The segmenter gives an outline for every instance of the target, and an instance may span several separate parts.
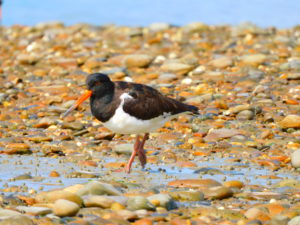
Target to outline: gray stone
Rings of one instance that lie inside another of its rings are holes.
[[[97,207],[106,208],[110,208],[111,206],[115,201],[105,196],[93,195],[83,196],[84,204],[87,207]]]
[[[52,213],[52,209],[44,207],[40,207],[26,206],[17,206],[16,209],[23,212],[31,214],[37,216],[41,216],[46,215]]]
[[[288,225],[299,225],[300,223],[300,216],[297,216],[293,218],[288,222]]]
[[[244,110],[240,112],[239,112],[236,117],[238,120],[252,120],[254,118],[254,114],[253,111],[249,110]]]
[[[296,168],[300,168],[300,149],[299,149],[295,151],[294,151],[291,156],[291,160],[292,166]]]
[[[154,210],[155,208],[155,206],[151,203],[150,203],[148,199],[142,196],[133,196],[135,197],[130,197],[127,202],[127,206],[129,210],[141,210],[139,209]]]
[[[110,184],[100,182],[96,181],[91,181],[82,188],[77,191],[77,193],[79,196],[90,195],[114,195],[116,196],[121,195],[121,192],[115,188],[115,187]]]
[[[56,201],[53,206],[53,211],[55,215],[60,217],[71,216],[75,216],[79,210],[80,209],[79,205],[71,201],[69,201],[64,199],[60,199]]]
[[[34,223],[31,219],[24,215],[16,215],[18,216],[13,216],[5,219],[1,221],[0,220],[0,225],[36,225],[36,223]]]
[[[160,204],[156,206],[159,206],[163,207],[169,210],[176,208],[176,205],[174,201],[170,195],[166,194],[154,194],[156,195],[152,195],[146,198],[151,202],[154,201],[160,202],[158,203]]]
[[[22,214],[18,212],[13,210],[5,209],[0,209],[0,219],[2,219],[14,216],[20,215]]]

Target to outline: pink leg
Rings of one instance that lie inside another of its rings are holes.
[[[138,134],[136,137],[136,142],[135,142],[133,151],[129,160],[125,168],[125,171],[126,173],[130,173],[132,164],[137,153],[138,153],[140,144],[141,144],[140,140],[140,136]]]
[[[149,137],[149,133],[146,133],[143,138],[142,142],[140,142],[138,149],[138,157],[140,161],[142,167],[143,169],[146,163],[147,163],[147,159],[146,154],[144,149],[144,145],[147,139],[148,141]]]

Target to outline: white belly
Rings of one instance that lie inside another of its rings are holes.
[[[116,111],[113,117],[108,120],[107,122],[103,123],[105,127],[116,133],[125,134],[136,134],[147,133],[152,132],[163,126],[167,121],[171,119],[170,114],[165,114],[164,116],[160,116],[149,120],[141,120],[129,115],[123,110],[123,106],[121,105]]]

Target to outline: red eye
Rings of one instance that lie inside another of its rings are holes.
[[[96,81],[94,85],[100,85],[102,83],[100,81]]]

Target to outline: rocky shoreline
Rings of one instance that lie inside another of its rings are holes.
[[[93,26],[86,24],[66,26],[60,23],[44,23],[31,27],[21,26],[1,27],[0,47],[0,168],[2,176],[0,182],[0,224],[48,224],[133,224],[137,225],[164,224],[204,224],[241,225],[252,224],[293,225],[300,224],[300,130],[300,27],[282,30],[273,27],[264,29],[249,23],[232,26],[210,26],[200,23],[194,23],[179,27],[159,22],[146,27]],[[124,174],[123,169],[131,151],[134,137],[113,134],[92,117],[87,103],[64,119],[60,119],[60,114],[70,107],[84,89],[85,77],[92,72],[104,72],[114,80],[131,81],[151,85],[166,95],[197,106],[202,110],[199,117],[183,116],[167,123],[164,127],[153,133],[146,147],[149,161],[144,171],[136,162],[131,175]]]

